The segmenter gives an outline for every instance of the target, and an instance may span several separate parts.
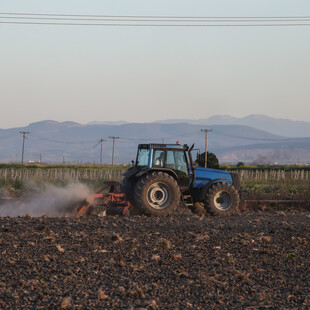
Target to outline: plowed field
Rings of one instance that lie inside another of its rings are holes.
[[[45,217],[33,218],[29,216],[14,218],[0,218],[0,309],[86,309],[103,308],[126,309],[202,309],[215,308],[222,309],[233,308],[266,309],[292,308],[309,309],[310,302],[310,212],[278,212],[250,212],[226,218],[210,217],[201,217],[189,214],[180,214],[167,218],[150,218],[139,216],[124,218],[110,216],[102,218],[49,218]]]

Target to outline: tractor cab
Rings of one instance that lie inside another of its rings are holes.
[[[188,146],[186,145],[183,146],[179,144],[140,144],[138,147],[137,159],[136,160],[136,167],[139,169],[147,169],[164,171],[171,175],[175,177],[178,182],[182,192],[190,188],[190,177],[191,171],[189,163],[187,156]]]

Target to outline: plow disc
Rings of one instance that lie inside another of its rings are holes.
[[[130,203],[126,199],[126,195],[121,192],[121,187],[120,183],[113,181],[106,181],[104,187],[95,193],[86,198],[76,209],[77,215],[80,216],[104,216],[108,214],[116,214],[125,216],[129,215],[129,211]]]

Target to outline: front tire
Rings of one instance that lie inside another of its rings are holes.
[[[206,195],[205,201],[203,202],[205,207],[206,211],[212,215],[219,216],[228,216],[232,215],[236,213],[238,209],[240,200],[239,195],[235,188],[231,184],[227,183],[218,183],[212,186],[211,186]]]
[[[174,178],[167,174],[162,172],[155,172],[146,175],[139,180],[135,188],[134,196],[135,196],[136,207],[140,209],[143,213],[149,216],[155,216],[164,217],[172,214],[178,206],[180,202],[180,189],[178,184]]]

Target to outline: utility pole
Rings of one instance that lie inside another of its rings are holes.
[[[21,134],[23,134],[23,138],[22,151],[22,166],[24,163],[24,147],[25,143],[26,135],[30,133],[31,132],[20,131]]]
[[[113,144],[112,159],[112,167],[114,167],[114,160],[115,146],[115,139],[119,139],[119,137],[113,136],[109,136],[109,138],[113,139]]]
[[[99,141],[100,144],[101,142],[101,146],[100,159],[100,164],[102,167],[103,163],[103,142],[105,141],[107,141],[101,138]]]
[[[208,132],[210,132],[213,130],[211,129],[201,129],[201,132],[205,132],[205,168],[207,168],[207,142]]]

